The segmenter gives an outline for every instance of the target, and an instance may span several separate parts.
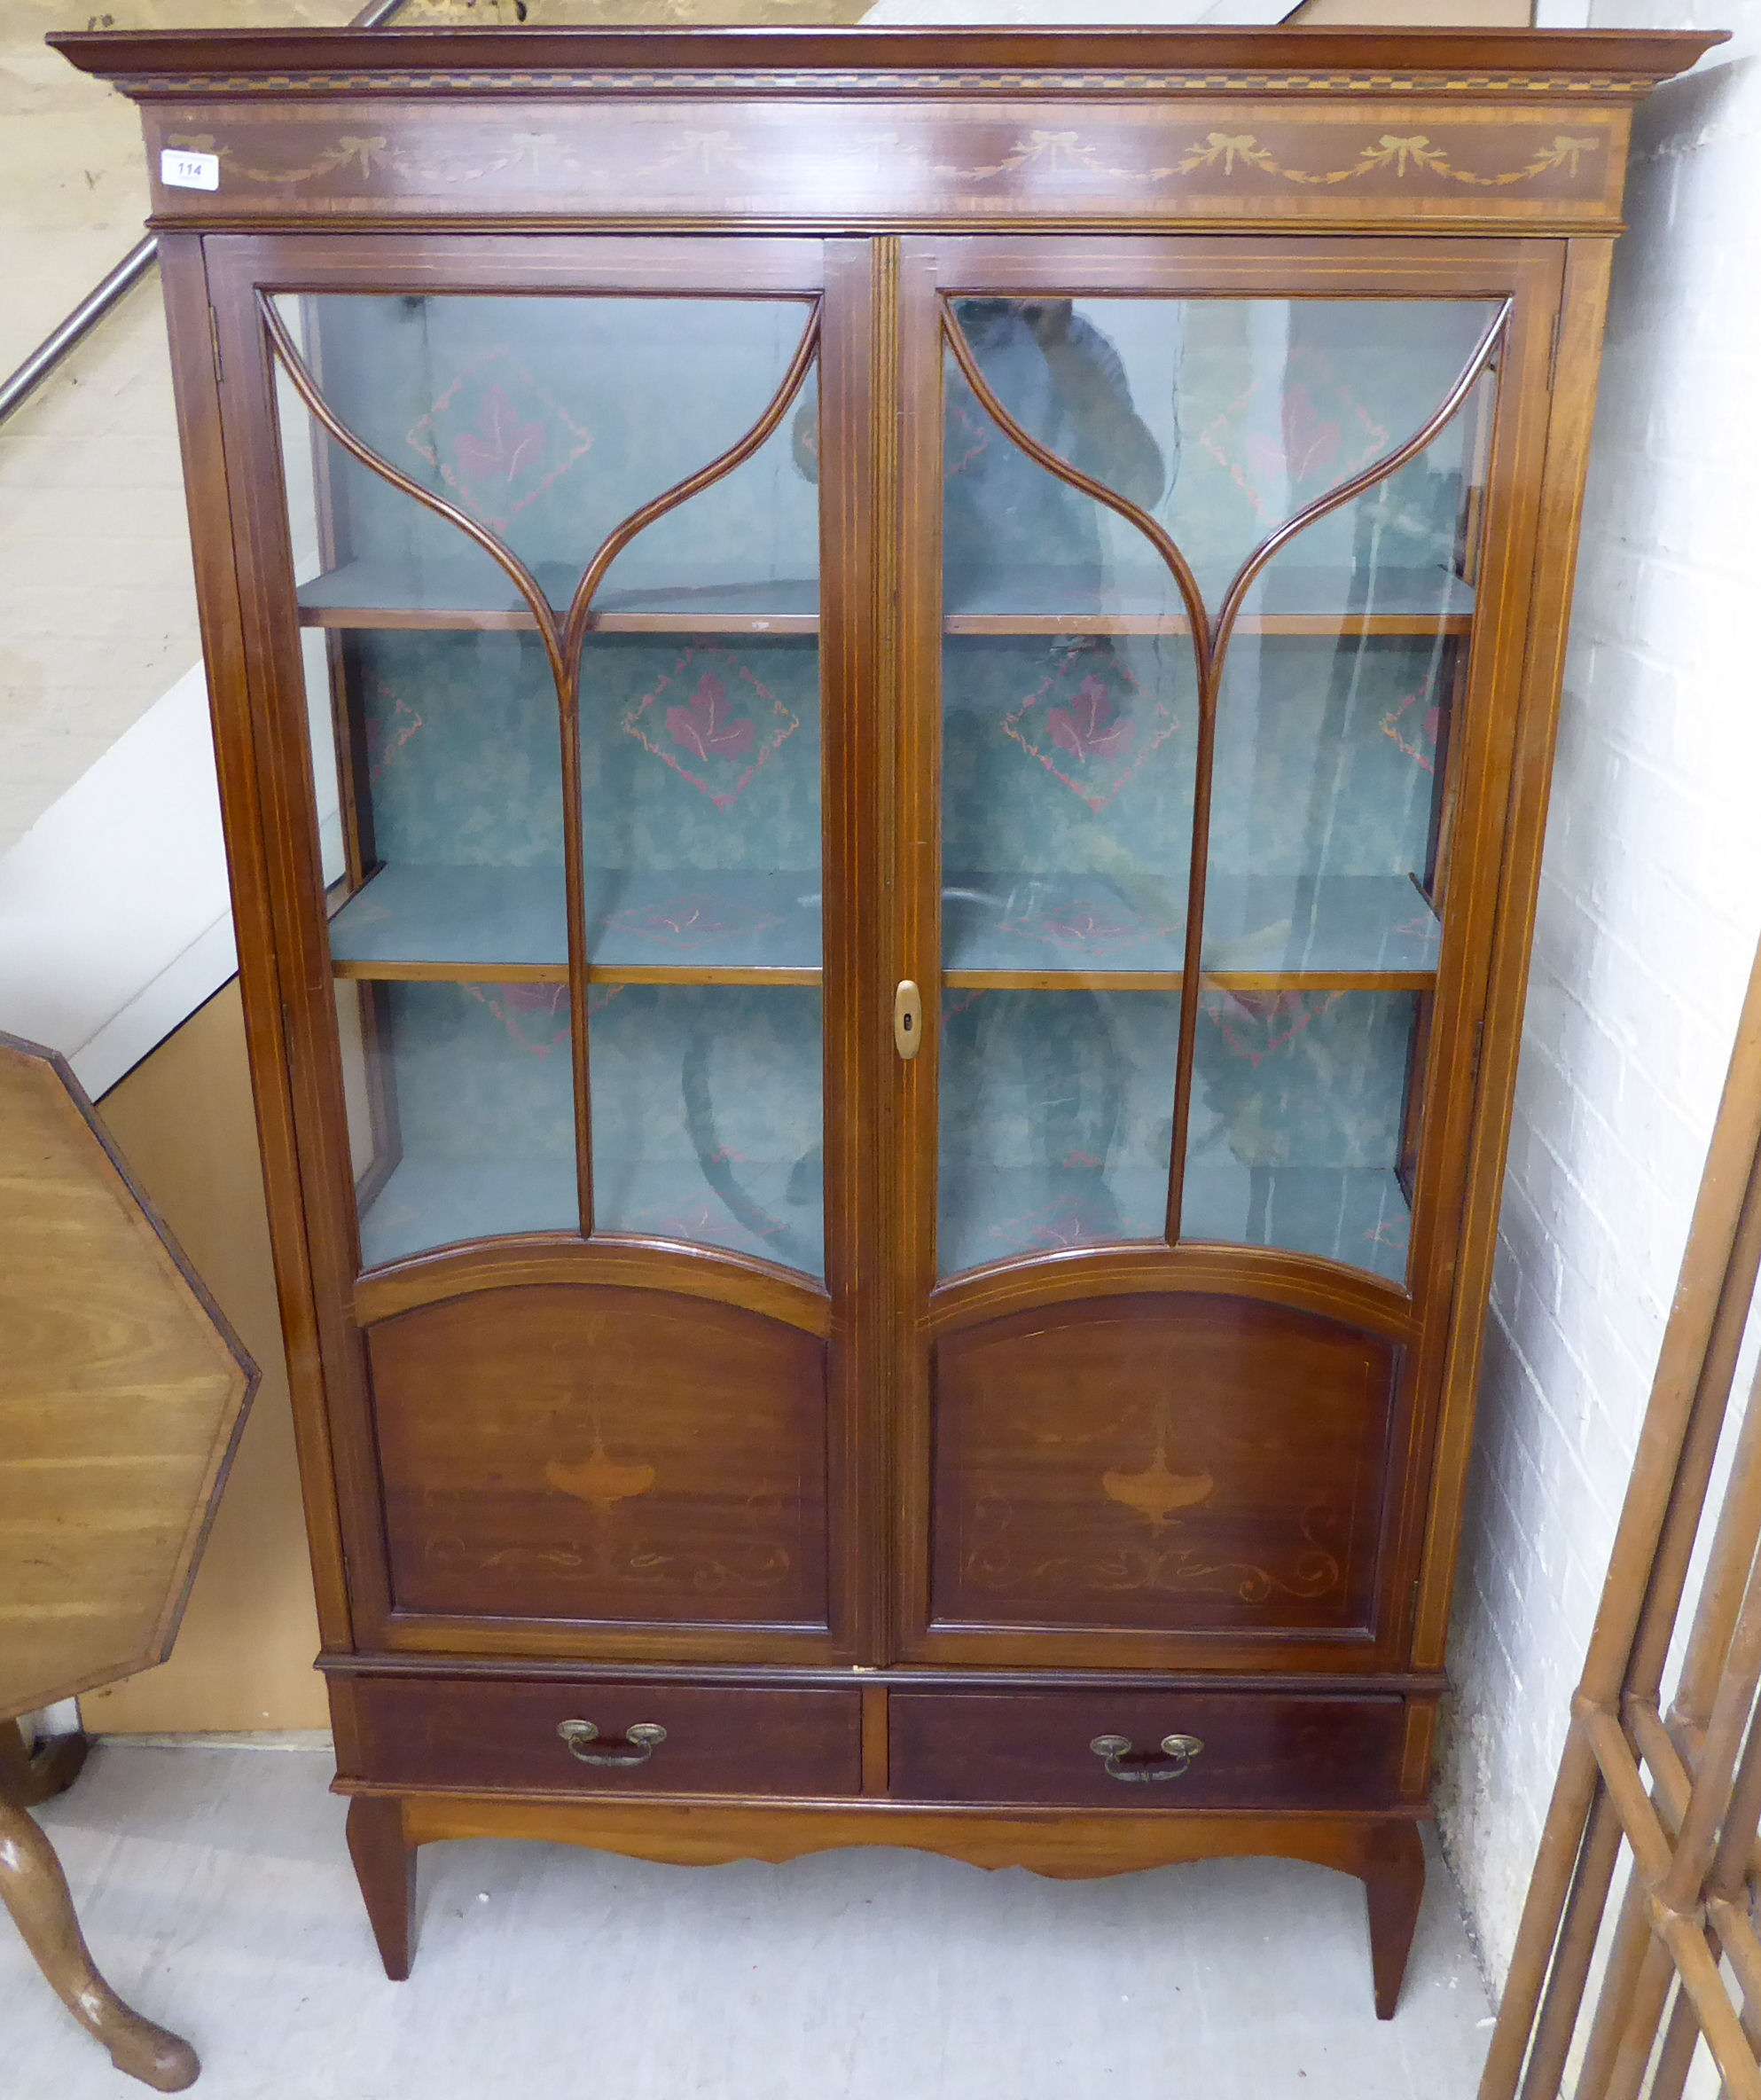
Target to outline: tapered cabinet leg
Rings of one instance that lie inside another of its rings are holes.
[[[411,1938],[417,1853],[405,1841],[401,1802],[395,1798],[359,1797],[351,1801],[347,1822],[348,1843],[361,1891],[387,1975],[393,1980],[407,1980],[411,1964]]]
[[[1366,1885],[1376,2013],[1378,2019],[1391,2019],[1396,2010],[1419,1915],[1425,1883],[1425,1855],[1418,1824],[1408,1822],[1374,1827],[1366,1833],[1363,1860],[1357,1870]]]
[[[200,2062],[189,2043],[141,2017],[117,1997],[94,1967],[79,1926],[63,1871],[48,1838],[14,1798],[0,1790],[0,1894],[43,1973],[76,2019],[105,2046],[117,2069],[161,2092],[178,2092],[196,2081]]]

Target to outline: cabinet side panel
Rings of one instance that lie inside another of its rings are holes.
[[[247,1048],[289,1383],[320,1634],[326,1649],[347,1650],[353,1636],[312,1280],[304,1241],[304,1205],[294,1139],[282,985],[270,905],[269,852],[257,738],[247,676],[233,513],[223,439],[214,318],[202,241],[193,234],[160,234],[160,253],[224,832]]]
[[[1468,1195],[1456,1260],[1457,1319],[1452,1326],[1412,1657],[1418,1668],[1441,1664],[1447,1634],[1513,1103],[1575,572],[1613,248],[1611,240],[1577,239],[1566,245],[1544,465],[1532,499],[1538,523],[1535,565],[1524,619],[1528,642],[1515,723],[1506,838],[1468,1179]]]
[[[542,1286],[479,1294],[397,1316],[369,1331],[374,1419],[383,1476],[394,1607],[412,1611],[583,1621],[826,1626],[826,1345],[818,1338],[751,1313],[669,1292]]]
[[[983,1323],[943,1340],[935,1349],[933,1602],[936,1622],[1208,1631],[1345,1630],[1366,1627],[1372,1617],[1388,1430],[1401,1352],[1386,1340],[1311,1314],[1241,1298],[1144,1297],[1055,1307]]]

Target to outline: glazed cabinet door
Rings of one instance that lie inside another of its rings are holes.
[[[904,727],[896,961],[921,1009],[918,1042],[898,1043],[906,1531],[901,1610],[905,1651],[928,1659],[1370,1668],[1397,1657],[1413,1610],[1428,1469],[1465,1203],[1474,1103],[1474,1038],[1485,999],[1523,631],[1559,251],[1546,243],[1093,239],[912,241],[903,250],[904,397],[920,407],[905,471]]]
[[[359,1637],[395,1646],[715,1657],[836,1653],[849,1646],[854,1533],[849,1518],[865,1109],[857,965],[866,897],[848,816],[861,768],[859,519],[865,502],[866,262],[858,243],[378,238],[212,239],[206,245],[242,593],[255,772],[270,850],[274,956],[246,955],[247,990],[286,1010],[294,1147]]]

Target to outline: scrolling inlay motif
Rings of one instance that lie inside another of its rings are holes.
[[[1343,1587],[1343,1568],[1316,1534],[1328,1518],[1319,1508],[1306,1512],[1296,1532],[1302,1548],[1284,1571],[1246,1559],[1216,1558],[1179,1539],[1133,1540],[1092,1558],[1071,1555],[1029,1558],[1013,1545],[1009,1535],[1014,1513],[1007,1504],[982,1498],[973,1507],[973,1526],[977,1540],[961,1560],[960,1576],[974,1591],[1037,1597],[1181,1593],[1231,1595],[1247,1605],[1262,1606],[1279,1597],[1311,1603]]]

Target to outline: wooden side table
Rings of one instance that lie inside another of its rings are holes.
[[[0,1895],[52,1987],[124,2072],[164,2092],[184,2089],[200,2074],[194,2049],[123,2004],[92,1964],[56,1853],[27,1809],[73,1783],[86,1754],[83,1736],[58,1738],[27,1751],[15,1717],[155,1665],[168,1655],[258,1371],[129,1175],[65,1062],[53,1053],[0,1034]]]

